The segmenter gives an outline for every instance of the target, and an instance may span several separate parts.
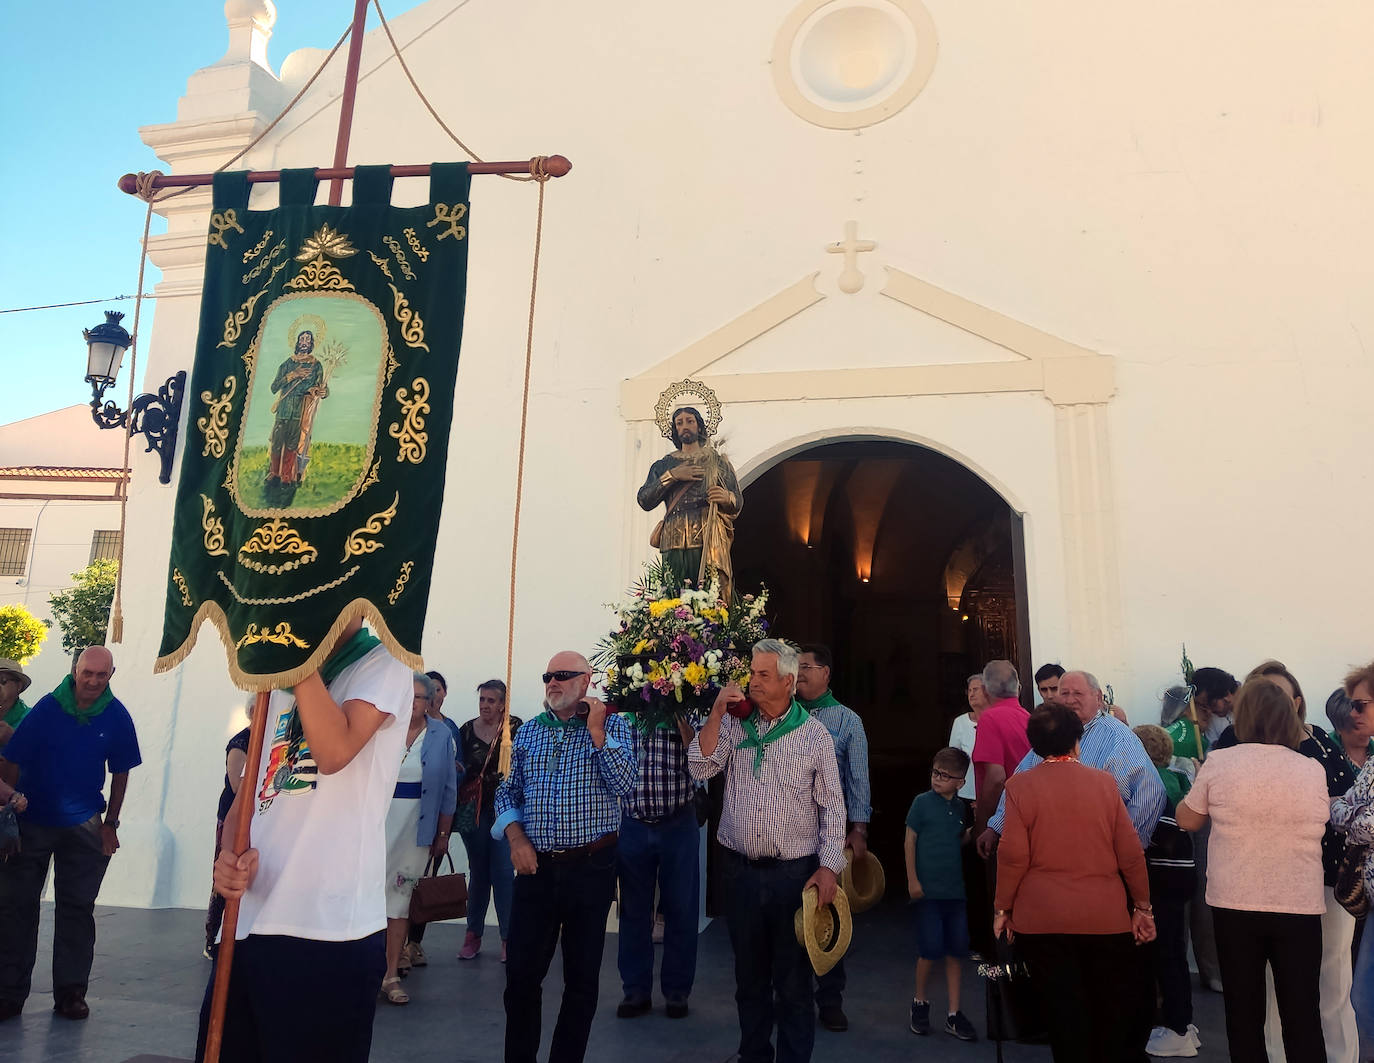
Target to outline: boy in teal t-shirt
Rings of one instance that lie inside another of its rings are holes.
[[[905,846],[906,871],[916,931],[918,955],[910,1027],[914,1034],[930,1034],[928,983],[936,961],[944,959],[948,1001],[945,1031],[963,1041],[976,1041],[975,1029],[960,1009],[960,964],[969,953],[969,942],[961,847],[970,832],[970,808],[958,794],[970,768],[969,756],[961,750],[951,747],[940,750],[932,760],[931,789],[915,797],[906,819]]]

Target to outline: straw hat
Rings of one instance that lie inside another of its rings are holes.
[[[19,679],[21,695],[31,684],[31,678],[25,673],[20,665],[15,660],[0,658],[0,672],[7,672],[13,674]]]
[[[837,890],[834,902],[822,909],[818,907],[818,892],[815,886],[803,890],[801,906],[794,917],[794,927],[798,942],[805,947],[813,969],[818,976],[825,974],[839,962],[851,944],[852,924],[848,899],[843,891]]]
[[[846,850],[846,865],[841,875],[840,887],[847,896],[852,913],[861,913],[871,908],[881,901],[886,889],[885,875],[881,863],[871,851],[866,851],[862,857],[856,860],[853,850]]]

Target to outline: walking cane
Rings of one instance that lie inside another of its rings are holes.
[[[222,1041],[229,985],[234,953],[240,898],[227,898],[222,920],[221,941],[216,955],[215,973],[205,1051],[202,1063],[218,1063]],[[249,746],[238,796],[248,798],[239,802],[238,815],[235,821],[231,852],[237,857],[251,847],[251,818],[263,748],[270,692],[262,691],[257,694],[250,730]]]

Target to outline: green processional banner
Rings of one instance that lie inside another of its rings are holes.
[[[340,631],[361,615],[396,657],[417,667],[444,488],[447,449],[463,317],[468,249],[469,175],[465,164],[435,164],[427,206],[392,207],[389,167],[358,167],[350,207],[314,206],[317,182],[311,170],[283,171],[277,210],[249,211],[246,173],[216,174],[197,350],[188,396],[189,411],[173,527],[163,639],[156,671],[170,670],[191,651],[203,621],[214,623],[226,645],[232,679],[244,689],[290,686],[318,668]]]

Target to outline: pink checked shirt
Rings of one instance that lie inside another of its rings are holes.
[[[737,748],[746,736],[740,721],[728,714],[723,717],[717,746],[710,757],[702,756],[699,734],[687,750],[688,768],[694,778],[702,781],[726,770],[724,805],[717,836],[719,843],[751,859],[770,858],[790,860],[818,854],[820,864],[839,874],[844,869],[845,805],[832,738],[824,725],[814,718],[766,747],[758,779],[754,776],[755,751]],[[758,730],[762,736],[774,726],[760,719]]]

